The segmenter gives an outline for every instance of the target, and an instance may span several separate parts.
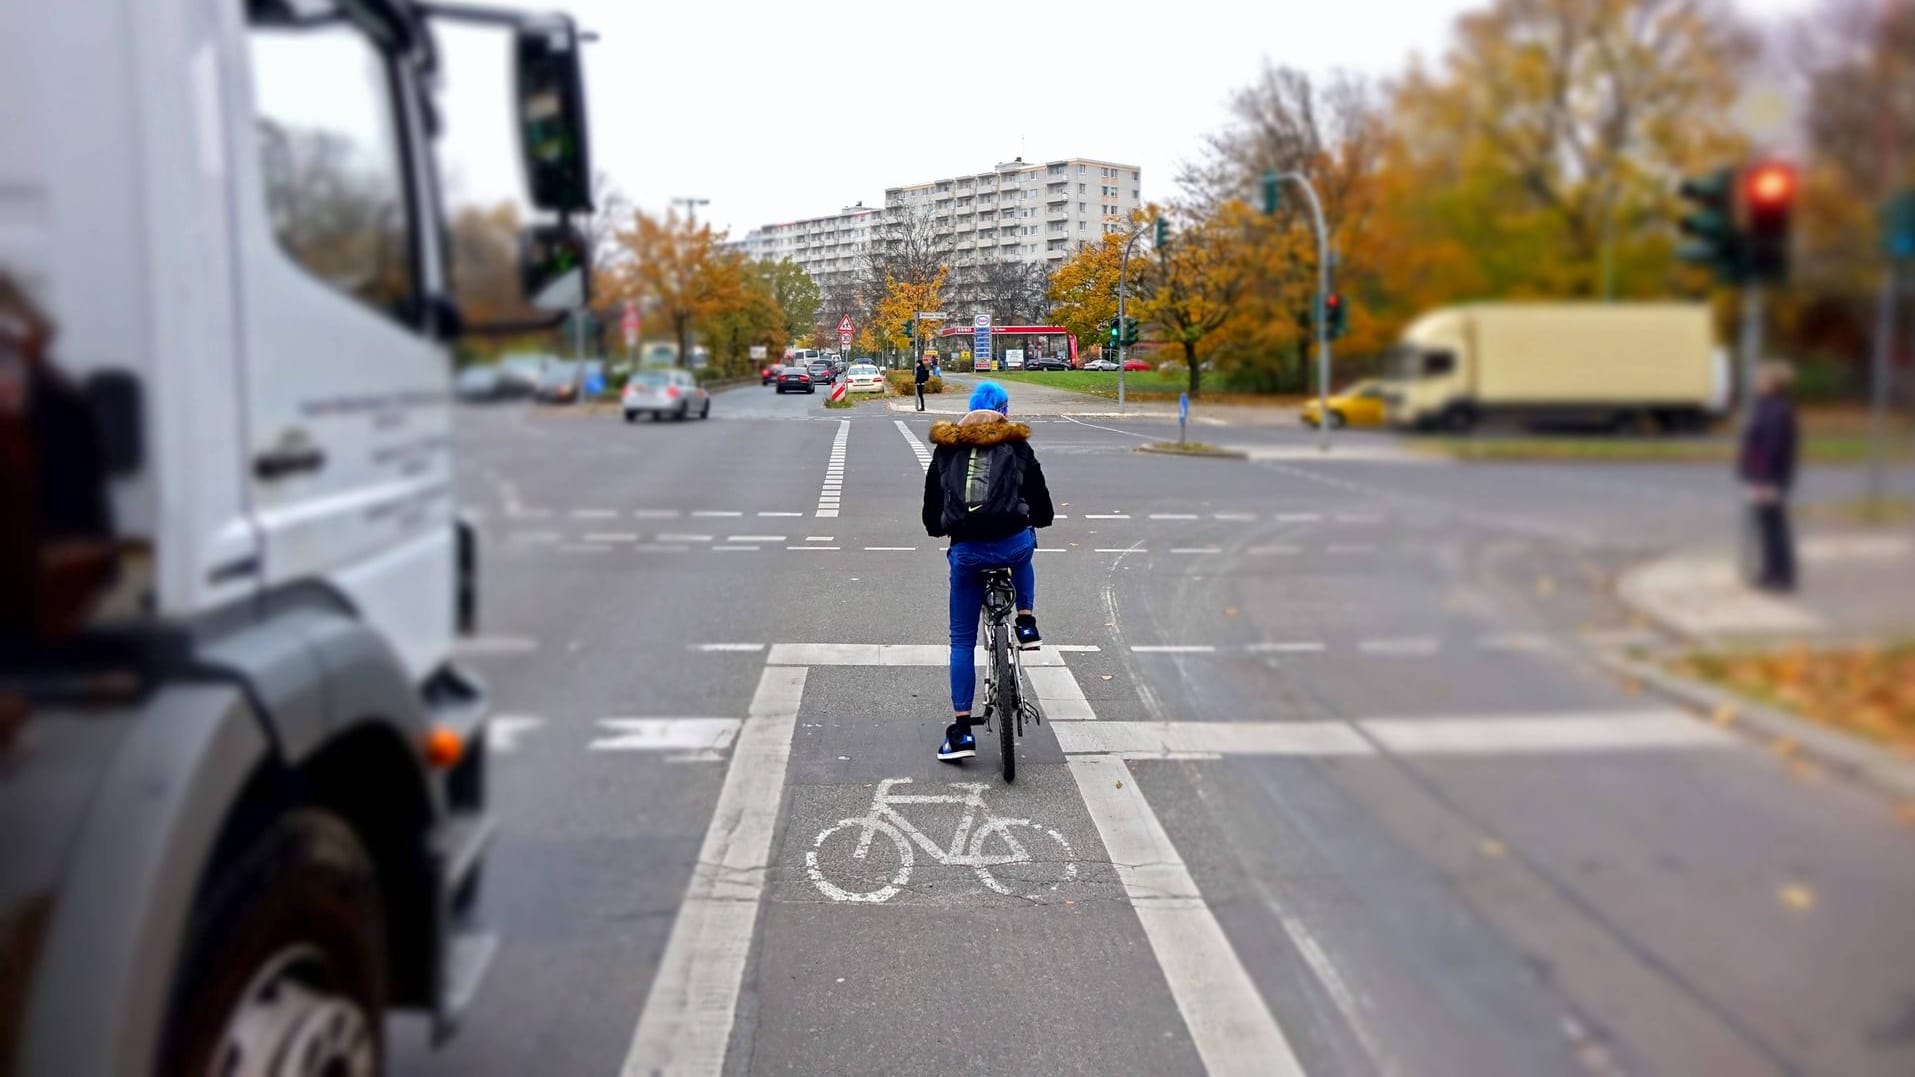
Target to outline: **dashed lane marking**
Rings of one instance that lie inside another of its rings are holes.
[[[735,543],[784,543],[788,536],[781,535],[729,535],[727,541]]]
[[[608,735],[594,740],[587,746],[590,751],[629,751],[673,753],[672,761],[714,761],[723,758],[721,754],[732,746],[742,724],[737,718],[600,718],[596,723]]]
[[[1114,514],[1085,514],[1084,519],[1105,520],[1127,520],[1132,518],[1129,514],[1116,513]]]
[[[717,642],[691,645],[690,649],[701,652],[716,653],[758,653],[763,651],[766,645],[762,643]]]
[[[918,548],[914,547],[888,546],[865,546],[864,550],[870,552],[913,552]]]
[[[545,718],[525,715],[494,715],[486,722],[486,748],[491,753],[508,753],[516,751],[523,735],[544,725]]]
[[[695,510],[690,514],[694,517],[721,518],[740,517],[744,515],[742,511],[722,510]]]
[[[1434,655],[1439,649],[1439,641],[1433,638],[1423,637],[1413,638],[1381,639],[1361,640],[1358,645],[1360,651],[1370,654],[1414,655]]]
[[[713,541],[714,536],[706,534],[694,534],[662,533],[656,536],[658,542],[667,543],[686,543],[709,542]]]
[[[904,420],[894,420],[898,429],[907,441],[919,463],[922,470],[927,470],[933,458],[932,450],[921,441],[909,427]]]
[[[846,447],[851,424],[849,420],[839,420],[839,425],[831,449],[826,472],[814,515],[820,518],[834,518],[840,515],[841,507],[839,492],[844,476],[846,457]]]
[[[762,511],[755,514],[759,517],[764,518],[774,518],[801,517],[805,514],[798,512],[773,511]]]
[[[604,519],[615,518],[619,515],[616,510],[608,509],[576,509],[571,511],[571,517],[579,519]]]
[[[676,519],[682,515],[681,511],[676,509],[637,509],[632,512],[632,517],[640,519]]]
[[[529,637],[507,636],[476,636],[457,639],[452,647],[454,655],[462,657],[529,653],[539,649],[539,641]]]
[[[1206,654],[1215,653],[1217,648],[1213,645],[1132,645],[1131,649],[1133,653],[1148,654]]]
[[[1148,518],[1154,520],[1196,520],[1199,518],[1196,514],[1180,513],[1151,513]]]
[[[834,545],[787,545],[784,549],[791,550],[838,551],[841,547]]]
[[[1174,547],[1169,551],[1174,554],[1194,554],[1201,555],[1222,553],[1221,549],[1217,547]]]
[[[1289,641],[1287,642],[1266,642],[1247,644],[1245,650],[1249,653],[1320,653],[1326,650],[1326,644],[1316,641]]]
[[[585,543],[625,543],[636,542],[638,538],[637,533],[615,532],[589,533],[583,536]]]

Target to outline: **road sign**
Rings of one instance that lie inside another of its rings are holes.
[[[840,380],[832,389],[829,394],[828,399],[834,402],[843,400],[846,395],[848,387],[848,382]]]
[[[640,330],[640,319],[637,309],[631,302],[626,301],[621,318],[621,326],[626,346],[630,348],[636,345]]]
[[[854,333],[855,329],[852,318],[848,314],[841,317],[838,327],[838,331],[841,335]]]
[[[989,328],[991,324],[991,316],[988,314],[979,314],[974,316],[974,327],[979,328]]]
[[[1186,427],[1189,411],[1189,398],[1187,392],[1181,392],[1179,398],[1179,443],[1184,444]]]
[[[941,320],[948,320],[949,316],[947,312],[934,311],[932,312],[917,312],[918,319],[926,321]]]
[[[851,344],[854,334],[851,330],[844,329],[840,329],[838,336],[842,348],[849,348]]]
[[[760,361],[768,358],[768,350],[766,345],[753,345],[749,347],[749,358],[755,361]]]

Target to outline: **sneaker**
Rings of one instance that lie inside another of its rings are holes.
[[[1020,649],[1025,650],[1035,650],[1040,646],[1042,638],[1037,628],[1034,617],[1030,615],[1018,615],[1015,622],[1015,631]]]
[[[937,753],[937,758],[942,761],[951,762],[976,756],[975,737],[968,731],[959,732],[956,726],[947,728],[947,734]]]

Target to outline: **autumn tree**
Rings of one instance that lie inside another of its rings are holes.
[[[911,343],[905,328],[913,322],[919,312],[939,309],[941,294],[949,271],[945,267],[939,266],[927,282],[914,282],[887,276],[884,289],[868,328],[871,334],[868,339],[873,345],[902,351],[910,349]],[[924,326],[927,333],[936,331],[934,326]]]
[[[1049,277],[1048,294],[1052,318],[1086,344],[1103,341],[1105,329],[1117,314],[1117,288],[1126,234],[1107,234],[1097,241],[1079,248],[1056,267]],[[1146,248],[1134,247],[1129,266],[1132,296],[1136,296],[1145,266]]]
[[[1461,241],[1477,263],[1473,274],[1492,294],[1566,296],[1662,293],[1669,283],[1674,178],[1736,156],[1742,141],[1728,120],[1751,39],[1725,0],[1494,0],[1486,8],[1458,19],[1454,43],[1435,71],[1416,64],[1395,88],[1392,113],[1400,151],[1396,162],[1415,178],[1398,186],[1426,229]]]
[[[808,340],[817,327],[822,300],[819,288],[809,273],[789,258],[756,263],[755,270],[772,299],[783,314],[785,339],[795,341]]]
[[[777,298],[778,274],[765,272],[766,263],[751,263],[734,250],[719,253],[710,271],[717,293],[730,299],[708,319],[705,336],[720,374],[741,373],[751,369],[750,348],[757,345],[767,348],[767,354],[780,354],[788,341],[793,339],[790,327],[792,320]],[[809,276],[799,269],[798,273],[809,284]],[[780,264],[797,269],[792,263],[786,262]],[[809,315],[802,324],[809,326]]]
[[[1238,314],[1249,283],[1250,233],[1256,226],[1255,214],[1240,201],[1228,201],[1207,216],[1190,207],[1154,210],[1151,215],[1168,212],[1174,226],[1170,242],[1152,251],[1141,280],[1138,318],[1149,327],[1146,338],[1178,348],[1187,367],[1188,391],[1193,398],[1201,394],[1203,360],[1220,331]]]
[[[695,224],[671,211],[660,218],[638,210],[616,234],[616,242],[629,260],[615,272],[613,293],[622,299],[647,300],[672,329],[680,365],[690,365],[692,334],[703,322],[745,302],[744,277],[734,259],[720,252],[721,235],[714,234],[709,225]]]

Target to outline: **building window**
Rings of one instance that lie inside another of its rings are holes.
[[[1077,203],[1077,211],[1080,215],[1086,212],[1086,203],[1081,201]]]
[[[1086,174],[1087,170],[1087,166],[1083,164],[1079,164],[1077,167],[1077,174],[1082,175]]]
[[[1139,188],[1133,188],[1131,194],[1131,198],[1135,201],[1140,199]]]
[[[1080,232],[1087,231],[1088,222],[1083,220],[1078,220],[1078,229]]]

